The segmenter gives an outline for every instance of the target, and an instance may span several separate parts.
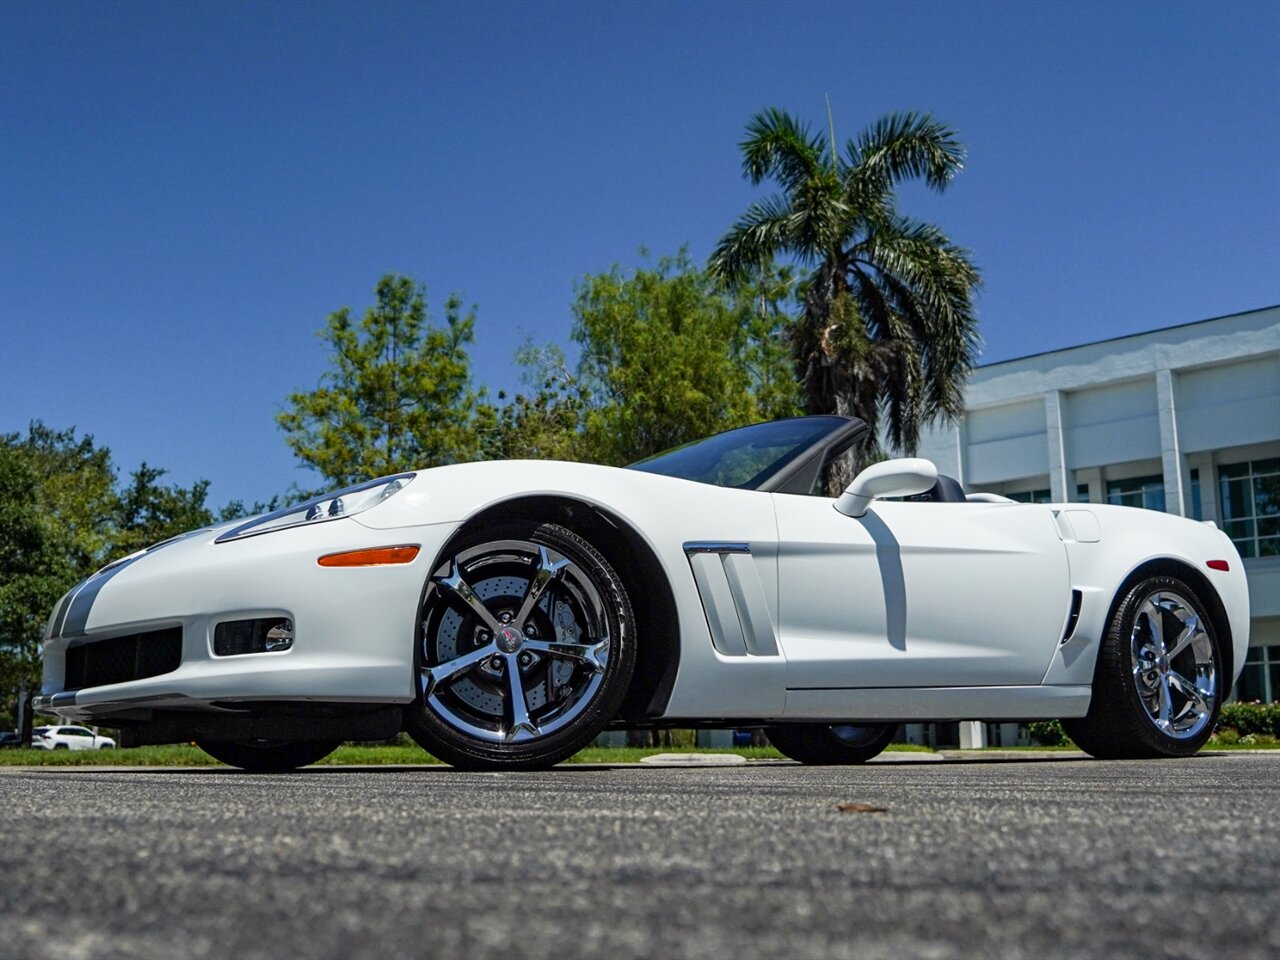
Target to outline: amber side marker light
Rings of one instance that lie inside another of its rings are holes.
[[[420,551],[420,545],[398,545],[393,546],[365,549],[335,553],[322,556],[318,559],[319,565],[327,567],[353,567],[412,563]]]
[[[1230,568],[1228,562],[1224,560],[1207,560],[1207,566],[1211,569],[1226,572],[1228,572]]]

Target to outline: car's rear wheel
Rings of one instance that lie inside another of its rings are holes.
[[[196,742],[202,750],[223,763],[251,772],[288,772],[319,761],[335,750],[340,743],[333,741],[290,741],[268,740],[238,741],[201,741]]]
[[[626,693],[635,661],[633,616],[625,587],[609,563],[595,547],[569,529],[553,524],[512,523],[486,530],[451,549],[427,584],[416,656],[418,697],[406,718],[406,729],[423,748],[443,761],[464,769],[536,769],[552,766],[586,746],[614,716]]]
[[[775,725],[766,729],[767,738],[784,755],[805,765],[841,765],[862,763],[881,753],[892,741],[897,732],[898,724],[842,724],[799,723]]]
[[[1158,576],[1142,580],[1127,591],[1117,607],[1099,652],[1089,712],[1084,718],[1063,719],[1062,726],[1080,748],[1098,758],[1188,757],[1201,748],[1213,732],[1220,710],[1221,657],[1217,631],[1200,597],[1190,585],[1176,577]]]

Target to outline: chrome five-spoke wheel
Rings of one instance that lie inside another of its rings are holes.
[[[418,701],[408,727],[424,748],[455,766],[501,768],[549,766],[587,744],[612,717],[627,689],[633,661],[630,606],[617,575],[594,547],[565,528],[547,524],[535,528],[508,528],[452,549],[431,577],[424,599],[418,655]]]
[[[1149,595],[1138,608],[1130,638],[1132,669],[1138,694],[1149,719],[1160,732],[1174,739],[1192,739],[1210,723],[1216,702],[1216,656],[1209,634],[1189,599],[1173,591],[1162,590]]]
[[[1127,590],[1116,607],[1098,655],[1090,707],[1086,717],[1063,719],[1064,730],[1083,750],[1102,758],[1188,756],[1200,749],[1212,732],[1220,710],[1221,654],[1216,628],[1201,597],[1189,583],[1169,575],[1145,579]]]

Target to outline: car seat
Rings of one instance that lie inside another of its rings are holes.
[[[958,481],[951,477],[939,474],[935,486],[920,494],[904,497],[903,501],[914,502],[966,502],[966,496],[962,486]]]

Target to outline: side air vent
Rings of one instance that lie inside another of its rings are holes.
[[[716,651],[727,656],[776,656],[778,651],[775,633],[759,576],[748,544],[727,542],[691,542],[684,545],[700,596]]]
[[[68,648],[65,655],[64,691],[122,683],[172,672],[180,666],[182,657],[182,627],[172,628],[86,642]]]
[[[1070,610],[1063,636],[1061,641],[1062,645],[1069,641],[1073,635],[1079,620],[1082,604],[1082,592],[1079,590],[1072,590],[1072,596]]]

